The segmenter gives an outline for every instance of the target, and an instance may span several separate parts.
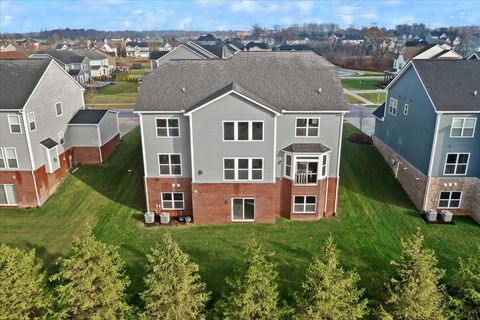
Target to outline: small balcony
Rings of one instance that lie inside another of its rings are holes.
[[[295,184],[298,185],[313,185],[317,184],[317,173],[312,173],[314,172],[310,173],[296,173],[295,176]]]

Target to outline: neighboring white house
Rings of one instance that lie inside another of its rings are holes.
[[[344,45],[360,45],[364,43],[365,42],[365,38],[363,36],[357,35],[347,35],[341,39],[341,43]]]
[[[126,56],[128,57],[143,58],[149,58],[149,46],[147,42],[137,42],[133,41],[131,42],[127,42],[126,45]]]
[[[16,47],[10,43],[5,41],[0,41],[0,52],[9,52],[16,51]]]
[[[96,52],[84,49],[77,49],[71,51],[83,57],[88,57],[90,66],[91,77],[98,77],[110,75],[113,66],[109,65],[109,61],[107,56]]]

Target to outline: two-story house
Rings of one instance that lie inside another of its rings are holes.
[[[149,46],[147,42],[139,42],[134,41],[130,42],[126,42],[126,56],[128,57],[143,58],[149,58]]]
[[[168,212],[173,216],[191,215],[196,223],[265,222],[274,222],[277,215],[292,219],[317,219],[335,214],[337,205],[342,127],[347,106],[343,97],[341,84],[333,65],[311,51],[297,52],[241,52],[229,59],[173,60],[163,63],[143,79],[136,108],[140,118],[147,208],[154,213]]]
[[[374,137],[374,142],[394,171],[397,178],[417,208],[422,211],[432,209],[449,209],[455,213],[470,214],[480,223],[480,62],[473,60],[414,60],[410,61],[387,87],[387,100],[374,113],[377,118]]]
[[[84,110],[83,89],[55,60],[31,60],[0,60],[0,206],[34,207],[42,205],[55,190],[74,164],[87,163],[103,163],[119,141],[118,116],[116,112],[105,110]]]
[[[61,51],[52,49],[52,50],[39,51],[29,56],[32,59],[54,59],[60,65],[78,82],[83,85],[91,80],[91,74],[89,58],[85,56],[81,56],[73,52],[69,51]]]
[[[109,59],[108,55],[93,51],[84,49],[75,49],[71,51],[80,56],[87,57],[89,62],[89,66],[92,78],[95,77],[95,78],[110,75],[111,71],[115,67],[109,64]]]

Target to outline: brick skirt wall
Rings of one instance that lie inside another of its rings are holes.
[[[255,222],[268,223],[274,223],[276,216],[282,216],[289,219],[298,220],[314,220],[333,215],[335,208],[337,178],[322,179],[316,186],[302,186],[294,185],[289,179],[277,179],[276,183],[191,183],[191,179],[185,178],[145,178],[145,184],[147,195],[147,210],[157,213],[168,211],[172,217],[183,215],[191,215],[197,224],[214,224],[239,223],[232,220],[232,198],[255,198]],[[317,199],[317,211],[312,214],[293,213],[292,201],[294,195],[315,195]],[[167,210],[162,208],[161,197],[161,192],[184,192],[184,210]],[[326,204],[327,211],[325,213],[325,200]]]
[[[101,163],[100,152],[100,148],[98,147],[74,147],[73,153],[74,163],[75,165],[88,164],[97,164]]]
[[[116,147],[120,142],[120,133],[119,133],[111,139],[100,148],[101,150],[102,158],[103,162],[106,162],[110,155]]]
[[[10,184],[15,185],[18,207],[22,208],[31,207],[37,207],[37,201],[34,181],[31,171],[0,171],[0,184]]]

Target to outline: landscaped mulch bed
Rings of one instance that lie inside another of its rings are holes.
[[[373,144],[373,141],[371,137],[366,134],[362,132],[357,132],[348,136],[347,139],[348,140],[354,143],[360,144],[371,145]]]

